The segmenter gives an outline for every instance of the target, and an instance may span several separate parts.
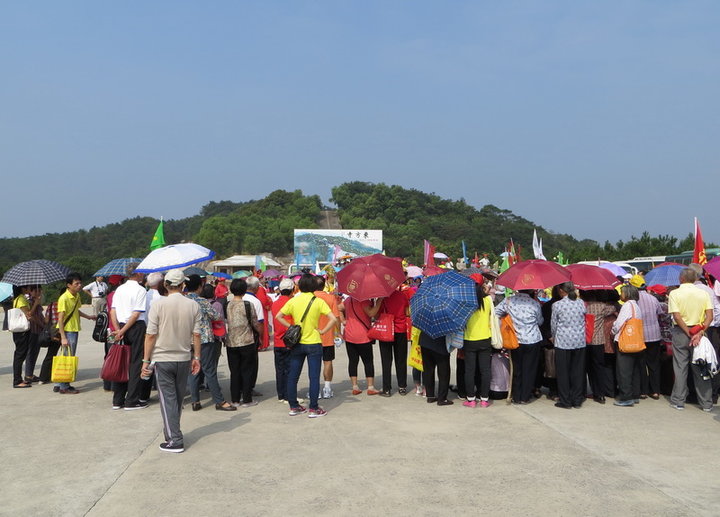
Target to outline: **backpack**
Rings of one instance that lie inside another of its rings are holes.
[[[103,343],[107,341],[109,321],[109,317],[107,311],[102,311],[98,312],[94,328],[92,333],[92,337],[95,341]]]

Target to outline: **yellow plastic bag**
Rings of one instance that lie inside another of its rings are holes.
[[[70,353],[70,347],[61,347],[59,354],[53,357],[51,376],[51,382],[62,383],[69,383],[75,381],[78,365],[78,357],[69,355]]]
[[[408,356],[407,364],[412,367],[420,371],[423,371],[423,364],[421,350],[419,343],[420,330],[413,326],[411,337],[411,346],[410,353]]]

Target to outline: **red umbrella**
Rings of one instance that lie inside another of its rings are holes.
[[[542,289],[556,285],[571,280],[570,272],[555,262],[543,260],[534,259],[520,262],[513,265],[499,276],[496,283],[514,290],[537,289]]]
[[[583,290],[605,290],[614,289],[621,282],[608,270],[594,265],[578,264],[573,264],[566,267],[571,274],[572,281],[577,288]]]
[[[337,283],[339,291],[349,295],[353,298],[361,301],[369,299],[388,296],[400,285],[405,281],[405,276],[400,259],[388,257],[381,254],[376,254],[368,256],[355,258],[337,274]]]

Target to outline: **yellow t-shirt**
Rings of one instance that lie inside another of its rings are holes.
[[[493,305],[490,296],[485,296],[483,300],[483,309],[473,312],[466,325],[464,335],[464,339],[470,341],[477,341],[491,338],[491,322],[490,318],[494,313]]]
[[[321,344],[321,336],[318,330],[319,319],[321,315],[327,315],[331,313],[331,309],[325,301],[317,297],[310,308],[303,323],[300,323],[304,313],[313,296],[313,293],[300,293],[287,302],[280,311],[283,315],[291,315],[295,324],[302,325],[302,331],[300,344]]]
[[[26,296],[22,294],[18,296],[13,300],[13,308],[22,308],[20,309],[26,308],[29,312],[30,308],[30,305],[28,300]]]
[[[679,313],[685,323],[689,327],[698,325],[704,322],[705,316],[705,311],[713,309],[709,293],[689,283],[682,283],[678,289],[671,291],[668,297],[668,313]]]
[[[70,319],[64,322],[64,330],[67,332],[80,332],[80,313],[79,315],[80,305],[79,294],[74,296],[67,290],[59,297],[57,304],[57,309],[58,313],[63,312],[66,319],[70,313]],[[56,325],[58,329],[60,327]]]

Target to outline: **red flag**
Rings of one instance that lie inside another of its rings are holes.
[[[706,264],[707,260],[704,243],[701,232],[697,217],[695,219],[695,240],[693,258],[693,262],[702,265]]]
[[[479,265],[479,260],[478,253],[476,250],[474,257],[474,258],[472,261],[473,265],[477,267],[478,263]]]
[[[435,266],[434,257],[435,251],[435,247],[430,244],[428,240],[424,240],[424,260],[425,266]]]

